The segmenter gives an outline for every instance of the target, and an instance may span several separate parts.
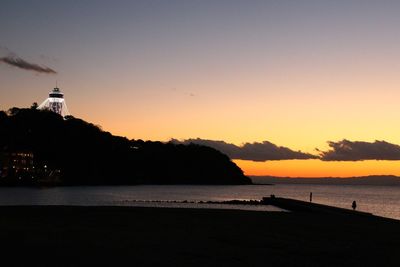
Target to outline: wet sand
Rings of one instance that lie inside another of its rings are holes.
[[[400,221],[392,220],[368,215],[308,212],[265,212],[230,210],[111,207],[18,206],[16,207],[0,207],[0,234],[1,254],[0,263],[4,266],[397,266],[400,262],[398,252],[400,248]]]

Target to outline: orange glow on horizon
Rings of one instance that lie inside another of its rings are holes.
[[[286,160],[276,161],[258,162],[243,160],[233,160],[244,172],[247,175],[264,176],[262,175],[286,177],[348,177],[357,176],[380,175],[400,175],[400,164],[396,161],[379,161],[375,160],[359,161],[329,161],[331,162],[316,160]]]

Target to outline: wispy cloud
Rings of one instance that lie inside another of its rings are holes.
[[[8,55],[3,57],[0,57],[0,62],[15,67],[26,70],[40,73],[53,74],[57,74],[57,72],[53,69],[46,66],[42,66],[34,63],[29,62],[23,59],[12,53],[8,53]],[[3,50],[9,50],[4,48],[3,48]]]
[[[366,142],[360,141],[351,141],[344,139],[344,140],[336,142],[329,141],[328,143],[331,149],[327,151],[320,151],[320,159],[326,161],[350,161],[373,160],[400,160],[400,146],[398,145],[389,143],[385,141]]]
[[[278,160],[301,159],[314,159],[318,158],[318,156],[307,153],[292,150],[286,147],[278,146],[272,143],[267,141],[250,143],[246,143],[241,146],[236,145],[222,141],[208,140],[198,138],[196,139],[189,139],[182,141],[180,141],[172,138],[171,142],[175,143],[190,144],[190,143],[208,146],[212,147],[224,153],[233,159],[237,159],[257,161]]]

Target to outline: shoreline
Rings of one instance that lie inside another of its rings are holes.
[[[397,250],[400,245],[400,221],[374,216],[360,216],[353,214],[339,214],[297,211],[289,212],[268,212],[218,209],[162,208],[99,206],[0,206],[0,240],[5,262],[15,266],[29,265],[34,266],[82,266],[93,265],[108,266],[125,265],[148,266],[248,266],[268,265],[291,266],[398,266]]]
[[[33,204],[40,205],[102,205],[143,206],[138,202],[145,201],[144,206],[164,206],[164,203],[156,204],[161,201],[172,202],[188,202],[187,206],[197,206],[197,202],[206,202],[210,200],[214,202],[228,201],[233,199],[244,200],[259,200],[264,196],[275,195],[281,197],[287,197],[304,201],[308,201],[310,192],[314,194],[313,203],[317,203],[350,209],[352,201],[357,200],[358,210],[389,218],[400,219],[400,202],[397,196],[399,192],[396,188],[387,187],[371,188],[366,188],[350,186],[343,186],[336,188],[336,186],[326,186],[322,187],[314,186],[288,186],[284,185],[274,186],[190,186],[183,185],[155,186],[143,185],[141,186],[113,186],[45,187],[38,188],[26,187],[16,187],[0,188],[0,205],[29,205]]]

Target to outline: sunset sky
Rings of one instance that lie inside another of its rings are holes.
[[[356,144],[362,152],[360,157],[337,158],[330,154],[322,159],[279,159],[260,161],[234,159],[248,175],[308,176],[353,176],[375,174],[400,174],[400,104],[400,1],[352,1],[348,0],[258,1],[215,0],[211,1],[151,1],[34,1],[2,0],[0,10],[0,58],[19,57],[25,61],[55,70],[57,74],[45,73],[19,68],[0,59],[0,110],[6,110],[12,106],[27,107],[34,102],[42,102],[58,81],[72,115],[101,126],[104,130],[133,139],[156,140],[164,141],[194,139],[222,141],[239,146],[267,141],[273,144],[316,156],[334,148],[326,142],[332,141],[338,144],[345,139],[351,141],[345,145],[353,150]],[[386,141],[378,144],[375,140]]]

